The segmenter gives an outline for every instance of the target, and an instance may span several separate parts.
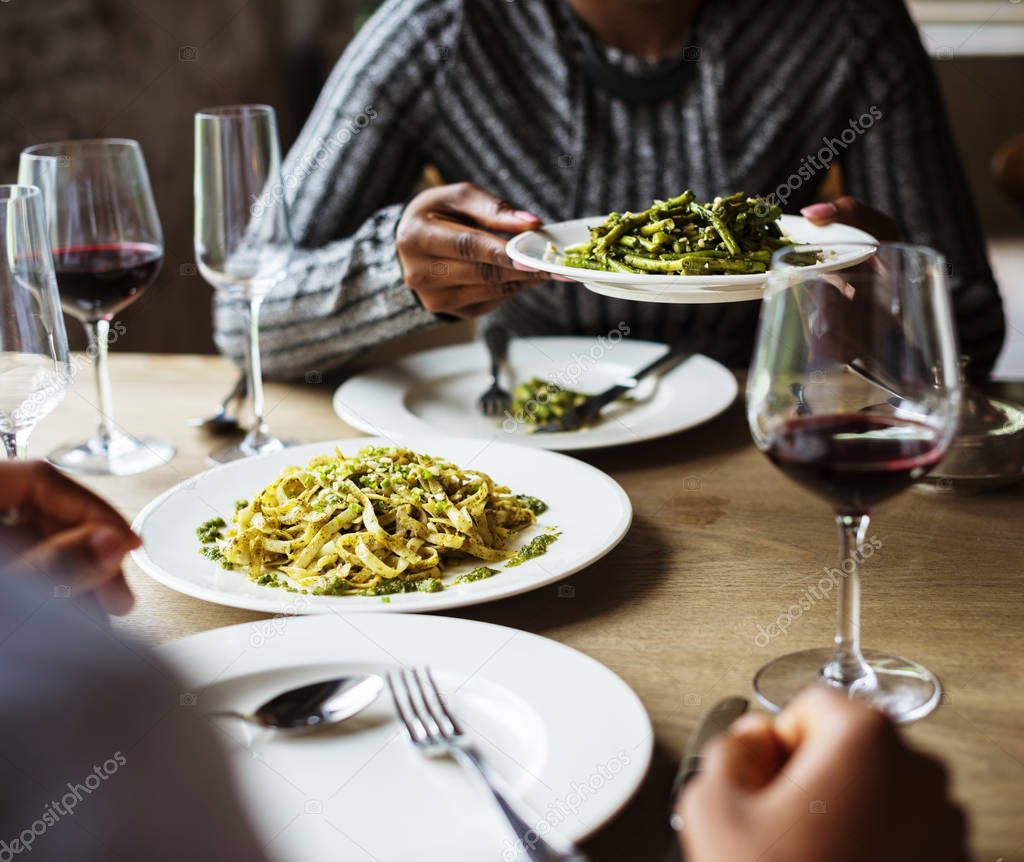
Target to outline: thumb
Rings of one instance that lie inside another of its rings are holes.
[[[453,193],[445,199],[445,208],[458,215],[467,216],[479,225],[492,230],[510,233],[516,233],[540,227],[543,222],[539,217],[529,212],[517,209],[507,201],[488,192],[473,183],[461,183],[453,187]]]
[[[815,225],[821,226],[834,223],[844,224],[866,231],[877,239],[885,241],[894,241],[899,239],[899,229],[895,222],[885,213],[871,207],[853,196],[843,196],[832,202],[815,203],[802,209],[801,214]]]

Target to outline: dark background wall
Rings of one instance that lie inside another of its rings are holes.
[[[244,102],[267,102],[277,107],[285,146],[294,138],[329,68],[350,37],[357,14],[356,0],[2,0],[0,20],[0,182],[15,182],[19,151],[29,144],[64,138],[120,136],[138,139],[144,150],[165,235],[166,254],[163,272],[147,294],[121,316],[127,330],[114,349],[171,352],[212,352],[209,286],[194,272],[192,242],[192,122],[194,112],[203,106]],[[77,340],[80,327],[72,323],[68,334]]]
[[[293,139],[327,74],[371,0],[1,0],[0,17],[0,182],[14,182],[19,150],[30,144],[67,137],[122,136],[138,139],[144,147],[165,232],[166,260],[162,274],[145,297],[121,316],[126,330],[114,349],[166,352],[211,352],[209,288],[194,271],[192,245],[192,115],[201,106],[239,102],[269,102],[278,108],[285,146]],[[955,57],[936,63],[985,226],[990,235],[1024,235],[1024,220],[993,186],[989,164],[994,148],[1013,134],[1024,130],[1024,59]],[[68,328],[77,338],[79,326]]]

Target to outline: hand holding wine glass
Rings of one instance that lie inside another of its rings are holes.
[[[761,312],[757,345],[747,385],[748,419],[755,443],[783,472],[833,505],[840,536],[838,599],[839,620],[834,649],[810,650],[781,657],[762,668],[755,679],[755,690],[764,705],[780,710],[806,685],[819,681],[881,708],[899,722],[921,718],[937,706],[941,690],[937,679],[917,662],[861,648],[859,628],[860,569],[871,514],[877,504],[909,487],[944,457],[956,433],[960,400],[958,356],[943,257],[930,249],[900,244],[865,247],[863,262],[831,274],[814,273],[786,262],[792,248],[776,252]]]
[[[176,451],[169,442],[152,438],[137,438],[121,430],[115,423],[107,360],[109,328],[113,316],[138,299],[159,272],[163,256],[163,238],[141,149],[135,141],[120,139],[96,139],[43,144],[26,149],[21,155],[19,175],[22,182],[36,184],[43,193],[61,302],[65,312],[84,323],[94,361],[101,424],[96,434],[85,442],[59,449],[48,456],[50,461],[65,470],[83,474],[129,475],[149,470],[168,462]]]
[[[52,411],[66,393],[71,376],[66,335],[60,310],[40,191],[32,186],[0,185],[0,307],[4,311],[0,315],[0,435],[7,458],[24,458],[28,436],[38,421]]]
[[[240,308],[247,338],[246,366],[254,425],[241,443],[212,453],[211,459],[220,462],[281,450],[286,444],[270,434],[265,418],[259,340],[259,313],[264,298],[287,267],[293,245],[283,189],[279,143],[274,109],[261,105],[243,105],[205,109],[195,116],[195,251],[200,272],[218,291],[235,300]]]

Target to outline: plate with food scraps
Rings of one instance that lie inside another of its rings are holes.
[[[353,376],[338,388],[333,399],[335,410],[344,422],[369,434],[404,435],[447,434],[559,451],[575,451],[637,443],[677,433],[707,422],[727,409],[737,397],[737,381],[728,369],[704,355],[694,355],[665,372],[642,381],[628,396],[606,407],[596,423],[570,432],[536,433],[537,426],[551,418],[548,411],[577,401],[580,396],[597,394],[628,378],[667,351],[667,345],[625,337],[620,327],[603,337],[544,337],[512,339],[501,382],[514,398],[502,416],[485,416],[477,405],[480,395],[491,385],[486,347],[479,341],[422,351]]]
[[[144,507],[132,525],[144,543],[132,555],[139,566],[154,579],[186,595],[229,606],[283,614],[433,611],[483,603],[547,586],[600,560],[622,540],[632,520],[630,498],[614,480],[590,465],[558,453],[463,438],[413,437],[400,440],[378,437],[345,439],[304,445],[215,467],[175,486]]]
[[[538,230],[522,233],[509,240],[506,249],[510,258],[526,267],[567,277],[580,282],[591,291],[611,297],[638,301],[680,303],[718,303],[761,299],[767,282],[767,272],[704,272],[699,256],[676,265],[690,254],[720,255],[708,259],[718,268],[728,265],[766,269],[770,263],[769,247],[755,253],[765,260],[733,260],[728,252],[715,248],[686,253],[644,251],[643,259],[615,244],[611,254],[612,263],[600,264],[589,247],[595,241],[596,231],[606,230],[614,214],[576,219],[547,225]],[[780,235],[769,244],[776,245],[780,239],[795,245],[814,245],[822,248],[817,261],[807,264],[807,270],[825,272],[846,268],[871,257],[879,242],[867,232],[841,224],[818,226],[799,216],[782,215],[774,222]],[[634,272],[592,268],[598,265],[616,266],[621,264],[630,267],[635,263],[652,266],[692,266],[690,272]],[[640,231],[656,226],[659,221],[655,216],[625,237],[650,242]]]

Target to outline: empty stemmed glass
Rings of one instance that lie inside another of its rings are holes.
[[[860,262],[830,274],[810,271],[793,263],[792,253],[818,251],[810,245],[777,251],[761,310],[758,339],[747,387],[748,420],[756,445],[787,475],[834,506],[840,536],[840,564],[832,573],[838,597],[838,626],[834,648],[802,651],[778,658],[761,668],[755,679],[755,693],[768,708],[781,709],[805,686],[819,680],[886,711],[898,722],[921,718],[937,706],[941,689],[934,675],[915,661],[860,648],[859,618],[861,561],[877,548],[877,540],[866,546],[870,514],[877,504],[907,488],[941,460],[951,444],[957,428],[960,399],[958,355],[943,257],[931,249],[901,244],[830,246],[826,254]]]
[[[235,302],[240,310],[247,343],[246,366],[254,425],[241,443],[211,453],[210,459],[221,462],[281,450],[286,444],[270,434],[265,417],[259,342],[259,313],[264,298],[285,271],[293,246],[282,180],[279,142],[274,109],[263,105],[242,105],[204,109],[195,116],[195,251],[199,270],[216,289]]]
[[[52,411],[65,395],[71,379],[67,340],[60,308],[46,228],[41,193],[37,187],[4,184],[0,189],[0,435],[7,458],[25,458],[28,435],[39,420]]]
[[[95,139],[44,144],[27,148],[20,157],[19,176],[22,183],[35,184],[42,191],[61,303],[65,312],[84,323],[95,370],[100,425],[95,435],[83,443],[63,447],[48,455],[50,461],[63,469],[80,474],[130,475],[156,468],[173,458],[175,448],[163,439],[138,438],[122,431],[115,423],[107,360],[110,325],[113,316],[139,298],[161,269],[163,254],[163,237],[141,148],[136,141],[121,139]]]

